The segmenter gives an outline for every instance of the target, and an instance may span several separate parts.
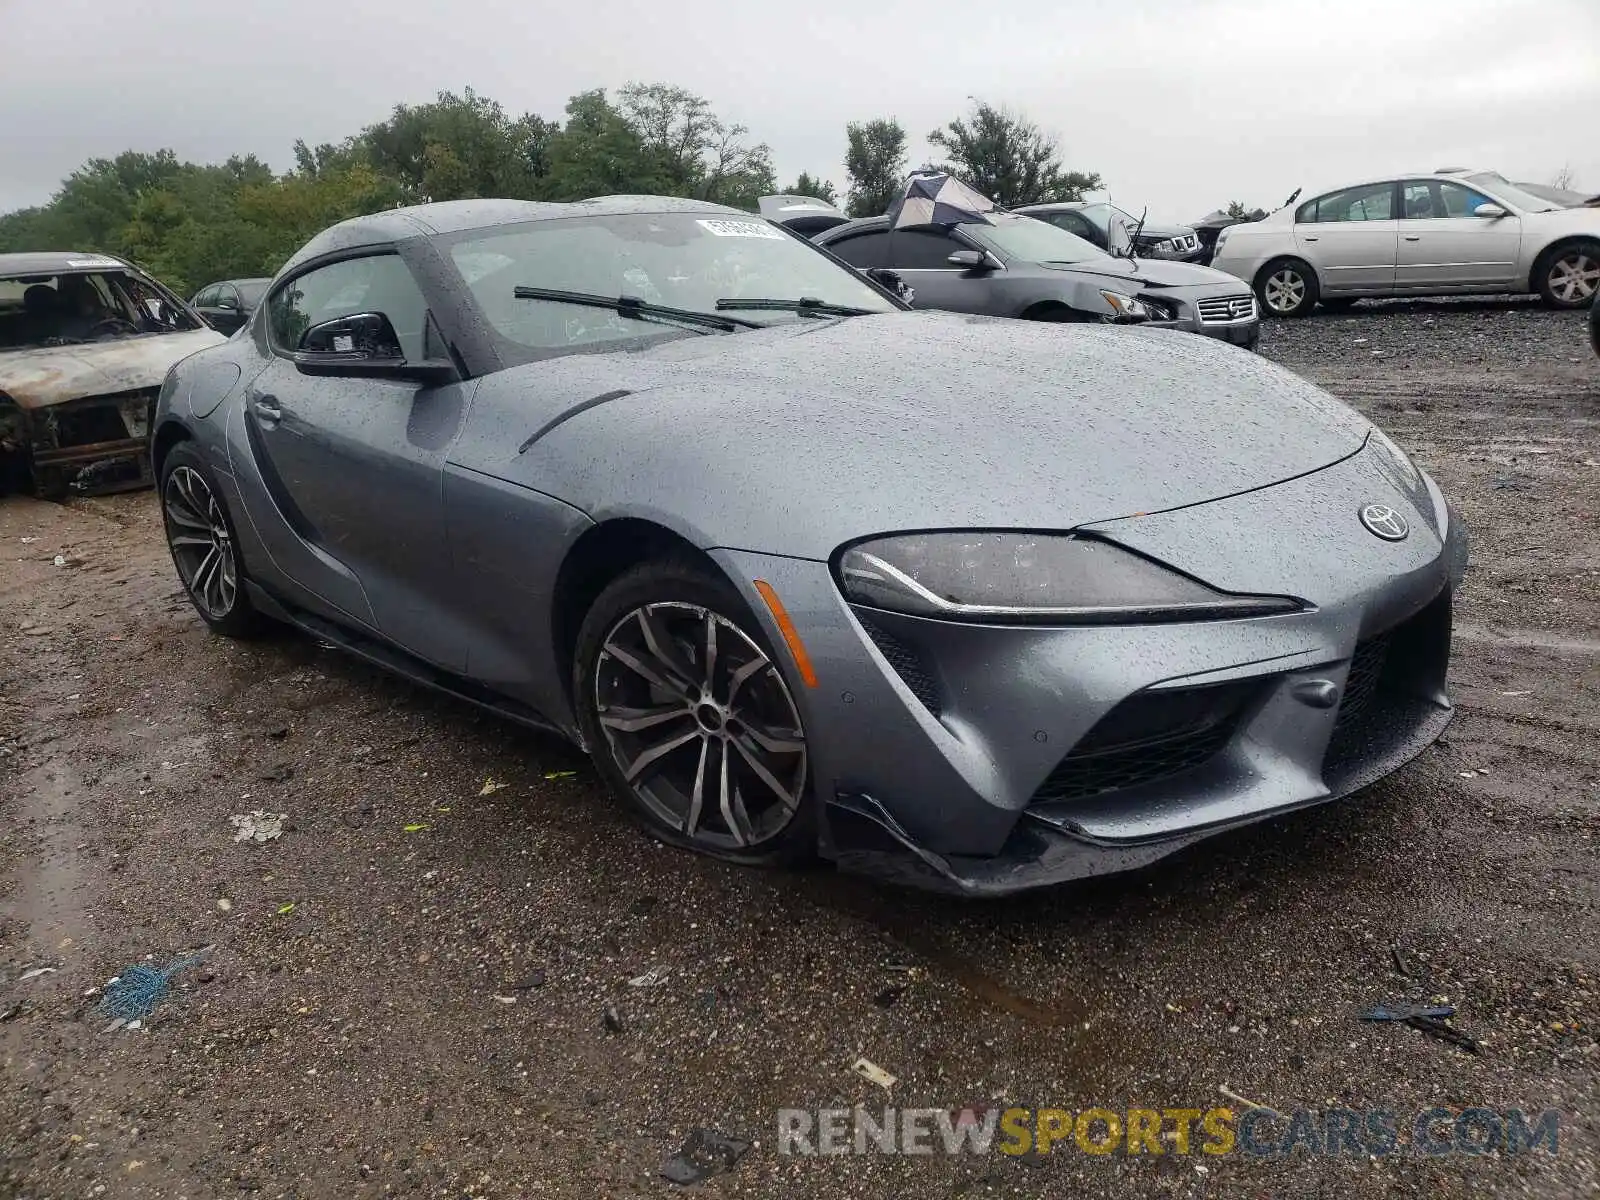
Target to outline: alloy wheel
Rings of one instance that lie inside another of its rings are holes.
[[[596,712],[610,755],[631,789],[654,816],[687,839],[710,848],[742,850],[765,843],[785,830],[801,808],[807,776],[807,745],[796,706],[781,673],[760,646],[734,622],[707,607],[681,602],[659,602],[635,608],[613,624],[598,653],[593,682]]]
[[[1267,278],[1263,287],[1264,299],[1268,307],[1278,314],[1287,314],[1295,311],[1304,301],[1306,294],[1306,281],[1299,271],[1289,267],[1281,267]]]
[[[1550,291],[1559,302],[1575,307],[1580,307],[1593,300],[1600,287],[1600,261],[1583,249],[1572,249],[1563,254],[1551,264],[1548,281]]]
[[[238,578],[235,550],[220,503],[202,475],[187,466],[178,466],[170,472],[163,489],[163,506],[169,545],[181,578],[194,603],[210,620],[219,621],[231,614],[237,598]]]

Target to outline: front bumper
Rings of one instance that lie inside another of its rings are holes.
[[[967,894],[1001,894],[1144,865],[1215,833],[1348,795],[1402,766],[1439,735],[1453,712],[1445,692],[1452,598],[1466,559],[1465,535],[1432,488],[1401,492],[1370,449],[1299,480],[1190,509],[1105,523],[1097,531],[1231,591],[1299,595],[1309,603],[1304,612],[1266,618],[1172,625],[1077,627],[992,627],[932,621],[852,607],[839,595],[826,564],[739,552],[720,552],[731,578],[770,581],[794,618],[815,667],[818,687],[795,689],[806,719],[814,785],[825,804],[821,850],[841,866],[924,887]],[[1413,533],[1401,543],[1383,543],[1360,527],[1354,514],[1374,500],[1405,508]],[[1346,525],[1309,536],[1307,513],[1347,517]],[[1240,556],[1240,529],[1258,530],[1268,552]],[[1170,731],[1149,724],[1151,712],[1188,712]]]
[[[1230,285],[1215,285],[1202,289],[1172,289],[1152,294],[1140,293],[1140,297],[1176,310],[1173,319],[1146,323],[1141,327],[1178,329],[1211,337],[1252,350],[1256,348],[1260,339],[1260,314],[1254,298]],[[1248,313],[1234,317],[1225,308],[1227,303],[1249,299]],[[1219,305],[1225,306],[1223,311],[1217,311]]]
[[[0,454],[22,475],[31,478],[33,490],[41,497],[54,498],[73,490],[86,494],[101,494],[152,486],[149,436],[158,389],[151,388],[74,399],[32,409],[19,408],[8,401],[0,405]]]

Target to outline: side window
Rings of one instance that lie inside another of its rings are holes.
[[[193,306],[202,308],[215,306],[219,290],[217,286],[213,285],[202,290],[196,297]]]
[[[268,299],[268,318],[272,339],[277,348],[293,352],[307,329],[323,322],[364,312],[382,312],[393,324],[406,359],[425,359],[426,300],[400,256],[390,253],[336,262],[297,276],[276,290]]]
[[[1404,184],[1402,188],[1402,209],[1401,216],[1406,219],[1418,219],[1431,218],[1444,215],[1436,211],[1433,192],[1429,182],[1423,181],[1412,181]]]
[[[1104,248],[1106,240],[1105,233],[1086,218],[1076,213],[1068,211],[1062,211],[1047,214],[1045,219],[1063,229]]]
[[[1354,221],[1385,220],[1393,218],[1393,184],[1387,182],[1347,189],[1320,197],[1301,206],[1296,215],[1297,221],[1322,223]]]
[[[1445,215],[1452,217],[1467,217],[1475,215],[1475,211],[1478,206],[1493,202],[1487,197],[1461,185],[1449,182],[1441,182],[1437,184]]]
[[[221,306],[230,306],[236,309],[240,307],[238,293],[231,285],[224,285],[218,289],[217,304]]]
[[[865,270],[884,266],[888,237],[887,231],[873,230],[842,238],[827,245],[828,250],[851,265]]]
[[[963,247],[943,231],[919,229],[907,229],[895,232],[889,240],[889,265],[894,268],[909,270],[954,270],[947,260],[950,254]]]

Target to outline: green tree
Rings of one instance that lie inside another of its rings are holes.
[[[848,179],[847,213],[852,217],[871,216],[885,212],[901,193],[906,159],[906,134],[898,121],[888,118],[847,124],[846,168]]]
[[[410,198],[433,201],[485,197],[531,198],[538,193],[538,160],[549,131],[546,123],[533,115],[511,118],[498,103],[468,89],[461,96],[442,91],[432,103],[414,106],[397,105],[388,120],[369,126],[353,139],[345,153],[335,150],[327,157],[332,167],[351,166],[350,158],[363,159],[381,175],[397,180]]]
[[[647,152],[638,131],[610,101],[602,88],[572,96],[566,107],[567,121],[546,144],[547,172],[542,181],[540,199],[571,201],[605,194],[659,193],[670,188],[658,159]]]
[[[776,181],[768,145],[747,143],[748,127],[726,122],[714,112],[708,100],[684,89],[663,83],[630,83],[618,92],[618,107],[655,163],[667,193],[744,207],[752,207],[757,197],[776,191]]]
[[[838,195],[833,182],[814,177],[803,171],[791,188],[784,189],[784,193],[812,197],[837,205]]]
[[[1101,177],[1096,173],[1067,172],[1063,167],[1057,142],[1025,116],[976,100],[970,113],[929,134],[927,139],[950,157],[947,169],[980,192],[1006,206],[1081,199],[1085,193],[1102,187]]]

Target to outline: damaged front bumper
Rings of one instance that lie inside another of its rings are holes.
[[[159,388],[143,388],[107,395],[90,396],[25,409],[0,392],[0,490],[31,491],[42,498],[59,499],[70,493],[101,494],[152,486],[153,478],[149,434]]]
[[[781,596],[814,666],[818,686],[795,689],[807,730],[808,761],[822,811],[820,851],[841,867],[917,887],[973,896],[1005,894],[1143,866],[1213,835],[1351,795],[1403,766],[1437,738],[1454,715],[1445,686],[1451,643],[1453,598],[1466,566],[1466,531],[1425,476],[1397,485],[1385,456],[1370,449],[1312,475],[1220,501],[1091,527],[1103,535],[1233,593],[1299,595],[1309,607],[1296,613],[1227,621],[1119,626],[996,626],[942,621],[853,606],[840,595],[826,565],[737,551],[717,552],[731,579],[764,578]],[[1405,510],[1413,532],[1400,543],[1380,542],[1354,518],[1376,495]],[[1257,530],[1269,551],[1239,553],[1237,530]]]

